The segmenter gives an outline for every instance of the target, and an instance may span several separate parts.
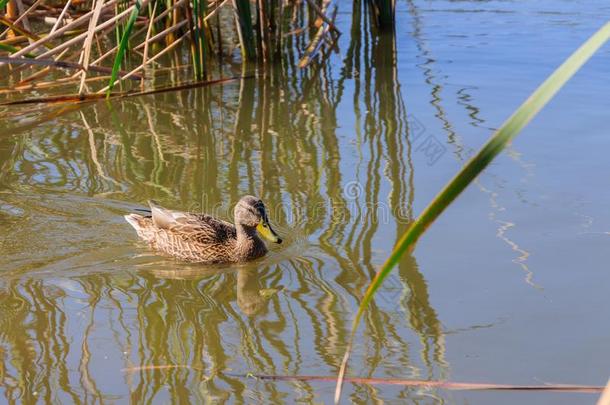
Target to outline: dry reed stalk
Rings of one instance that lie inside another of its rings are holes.
[[[0,57],[0,63],[20,64],[50,66],[59,68],[72,69],[77,69],[82,70],[85,68],[82,64],[71,62],[58,60],[36,59],[23,59],[13,60],[8,57]],[[99,66],[89,66],[89,70],[98,72],[103,73],[109,73],[113,70],[110,68]],[[119,76],[125,76],[128,74],[124,71],[119,71]],[[132,80],[141,80],[142,78],[139,74]],[[133,74],[129,75],[133,77]]]
[[[21,12],[20,16],[12,23],[17,24],[26,18],[30,13],[32,11],[40,5],[41,3],[45,1],[46,0],[37,0],[32,6],[22,13]],[[3,36],[1,35],[0,35],[1,38]]]
[[[172,23],[174,26],[177,25],[180,19],[180,13],[181,9],[179,8],[174,8],[173,12],[172,13]],[[172,38],[173,41],[174,34],[172,32],[170,35]]]
[[[7,18],[11,20],[11,21],[15,21],[18,17],[19,14],[15,0],[9,0],[7,4],[6,13]],[[17,36],[16,33],[15,33],[11,29],[7,30],[7,39],[11,39]]]
[[[291,36],[298,35],[304,32],[306,28],[305,27],[301,27],[287,32],[282,35],[283,37],[287,37]]]
[[[147,65],[160,57],[176,47],[177,45],[181,43],[184,38],[190,35],[190,32],[187,32],[157,54],[156,55],[128,73],[124,75],[122,79],[126,79],[129,78],[136,73],[141,70]],[[110,86],[107,86],[97,92],[97,94],[103,93],[103,92],[107,91]]]
[[[235,24],[237,28],[237,32],[240,45],[241,43],[242,50],[242,54],[244,53],[243,50],[245,45],[244,44],[244,36],[242,30],[243,29],[240,23],[240,19],[236,2],[236,0],[231,0],[231,4],[232,6]]]
[[[298,66],[301,68],[305,68],[313,62],[317,56],[324,42],[323,40],[325,36],[330,30],[330,24],[323,23],[319,28],[316,34],[312,40],[306,51],[304,55],[300,61]],[[331,21],[335,19],[337,11],[337,7],[335,6],[333,12],[333,16],[331,17]],[[327,9],[331,2],[331,1],[326,2],[322,11],[326,12]]]
[[[35,49],[50,41],[59,37],[68,31],[75,28],[87,23],[94,12],[94,10],[86,13],[72,22],[68,24],[61,28],[57,29],[54,33],[44,37],[32,44],[26,47],[15,53],[10,55],[11,58],[16,58],[22,56]],[[113,5],[117,0],[110,0],[104,5],[104,9]],[[83,34],[83,38],[87,33]],[[62,51],[65,47],[61,49]]]
[[[83,52],[81,55],[81,62],[83,66],[81,73],[81,79],[79,89],[79,95],[83,96],[84,92],[86,75],[89,67],[91,48],[93,41],[95,30],[100,14],[103,3],[104,0],[97,0],[95,7],[94,13],[90,21],[86,39],[85,40],[83,46]]]
[[[107,28],[113,29],[114,23],[128,16],[135,7],[135,4],[124,11],[108,20],[102,23],[95,27],[94,34]],[[70,40],[65,42],[50,50],[39,56],[41,57],[46,57],[69,47],[79,42],[87,36],[86,32],[77,36]],[[144,6],[149,2],[146,0],[142,1],[142,6]],[[60,30],[56,31],[59,32]]]
[[[52,34],[56,31],[64,17],[67,12],[68,9],[72,3],[72,0],[68,0],[65,5],[52,28],[49,34],[51,35]]]
[[[0,41],[0,44],[9,45],[17,44],[26,40],[27,40],[27,37],[20,35],[21,36],[17,36],[10,39],[5,39]],[[11,30],[9,30],[4,31],[7,32]]]
[[[0,22],[5,25],[12,31],[20,34],[24,36],[29,40],[33,40],[35,41],[40,39],[40,37],[32,32],[26,28],[22,27],[20,27],[6,18],[1,16],[0,17]],[[48,48],[53,48],[49,45],[47,45]]]
[[[22,0],[15,0],[20,17],[21,16],[25,16],[22,19],[18,17],[16,21],[20,21],[22,24],[24,29],[31,32],[31,27],[29,23],[29,20],[25,14],[25,8],[23,4]],[[27,39],[31,42],[30,43],[34,41],[30,38]]]
[[[187,20],[183,20],[175,25],[171,26],[160,32],[151,38],[146,40],[142,43],[136,46],[133,50],[137,50],[142,48],[146,46],[148,43],[152,43],[179,29],[189,22]]]
[[[204,19],[202,20],[205,22],[211,18],[218,13],[218,12],[221,8],[229,3],[229,0],[223,0],[219,5],[217,1],[216,4],[218,4],[214,9],[213,11],[206,15]]]
[[[339,34],[340,36],[341,32],[336,26],[332,20],[328,18],[328,17],[322,9],[312,0],[306,0],[307,2],[312,8],[321,20],[330,26],[330,28],[338,34]],[[315,26],[318,27],[322,25],[322,22],[316,22]]]
[[[167,15],[170,11],[186,2],[186,0],[180,0],[175,3],[169,8],[160,14],[152,20],[152,24],[154,24]],[[92,65],[96,65],[109,56],[113,54],[117,50],[119,46],[117,45],[98,58],[98,59],[91,63]],[[136,37],[145,31],[146,27],[136,31],[133,35],[133,37]]]
[[[150,18],[145,40],[144,42],[143,63],[144,64],[146,64],[148,57],[148,52],[150,37],[154,23],[154,18]],[[154,17],[156,10],[157,6],[157,2],[155,2],[151,15],[152,16]],[[142,86],[143,84],[143,79],[142,81]]]
[[[16,87],[27,83],[38,78],[43,77],[51,71],[52,66],[47,66],[39,71],[23,79],[16,84]],[[61,53],[53,58],[56,62],[68,52],[68,48]],[[25,64],[22,66],[26,66]]]
[[[270,46],[269,29],[267,22],[268,22],[267,13],[267,4],[266,0],[260,0],[257,2],[258,10],[258,20],[257,29],[260,31],[261,37],[259,46],[261,47],[263,59],[263,62],[267,62],[270,58],[269,51],[268,47]]]
[[[0,88],[0,94],[9,94],[16,91],[35,90],[46,89],[64,86],[74,83],[78,83],[79,78],[66,77],[61,79],[45,82],[38,82],[31,84],[17,85],[10,88]],[[94,77],[90,77],[86,79],[88,83],[102,81],[107,81],[111,76],[96,76]],[[27,99],[27,104],[34,104],[31,99]],[[42,103],[45,98],[34,100],[41,103]],[[3,103],[0,105],[13,105],[9,102]],[[72,97],[77,99],[77,96]]]

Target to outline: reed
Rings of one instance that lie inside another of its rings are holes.
[[[124,31],[121,38],[116,56],[113,65],[111,76],[108,87],[107,92],[107,97],[110,97],[111,92],[117,78],[120,67],[123,59],[127,50],[129,38],[134,25],[139,13],[143,3],[139,0],[137,0],[134,8],[127,23]]]
[[[256,57],[256,48],[254,31],[252,21],[252,15],[249,0],[233,0],[234,10],[238,26],[238,31],[242,55],[245,60],[254,60]]]
[[[198,80],[204,79],[206,75],[206,60],[207,50],[205,22],[204,20],[206,16],[207,2],[206,0],[193,0],[192,23],[194,28],[194,32],[192,36],[193,40],[193,55],[195,70],[195,75]]]
[[[55,79],[60,78],[65,66],[78,67],[79,71],[67,73],[73,78],[80,77],[80,85],[78,90],[81,95],[104,92],[110,93],[116,85],[132,75],[119,74],[121,68],[134,73],[143,71],[148,66],[158,66],[169,61],[179,64],[179,52],[189,51],[194,80],[207,80],[214,59],[234,58],[237,44],[242,62],[257,61],[262,66],[279,63],[296,54],[303,57],[302,69],[308,66],[321,54],[324,47],[331,49],[339,33],[333,21],[337,9],[332,0],[258,0],[253,3],[248,0],[171,0],[157,1],[135,0],[85,0],[45,5],[39,0],[0,0],[0,41],[0,66],[7,64],[20,66],[14,71],[30,70],[27,81],[49,81],[49,74]],[[106,87],[99,89],[99,81],[90,81],[87,77],[112,68],[111,78]],[[47,63],[45,69],[22,63],[26,58],[57,62]],[[297,42],[282,40],[286,31],[305,39]],[[297,25],[305,19],[305,13],[311,13],[307,20],[316,22],[303,27]],[[50,14],[58,16],[48,21],[42,20]]]

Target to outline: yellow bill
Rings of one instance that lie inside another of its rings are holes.
[[[278,244],[282,243],[282,239],[278,236],[267,221],[263,220],[261,220],[261,221],[257,226],[257,230],[261,236],[262,235],[265,238],[270,241]]]

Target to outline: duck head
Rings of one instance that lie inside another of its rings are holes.
[[[272,242],[277,243],[282,243],[282,239],[277,235],[270,225],[264,204],[261,199],[249,195],[241,198],[234,208],[235,223],[250,228],[255,228],[260,235]]]

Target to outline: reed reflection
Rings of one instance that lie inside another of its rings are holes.
[[[448,117],[442,102],[442,93],[445,88],[445,84],[435,69],[436,61],[425,40],[423,19],[420,11],[415,2],[409,0],[408,4],[413,23],[413,36],[421,58],[424,62],[420,66],[423,72],[426,82],[430,87],[430,104],[435,108],[435,117],[441,122],[442,128],[447,133],[447,143],[452,146],[455,157],[462,162],[475,153],[475,148],[466,145],[463,138],[457,133]],[[500,201],[500,190],[504,189],[506,181],[488,173],[487,176],[493,177],[494,185],[485,185],[483,179],[479,178],[474,181],[480,191],[488,196],[490,208],[489,218],[497,224],[496,236],[514,252],[516,256],[512,261],[525,273],[524,280],[527,284],[535,288],[542,288],[533,281],[534,273],[529,267],[527,261],[530,255],[528,248],[521,246],[519,242],[513,240],[507,235],[507,231],[517,225],[514,220],[497,218],[501,212],[504,217],[509,213]],[[459,89],[456,93],[457,104],[463,107],[469,118],[469,124],[474,128],[483,128],[491,134],[495,129],[486,125],[486,121],[480,117],[481,109],[474,104],[472,92],[477,89],[467,86]],[[524,174],[524,180],[532,176],[533,164],[529,164],[523,161],[520,153],[512,145],[507,148],[507,154],[520,168]]]
[[[344,351],[353,312],[375,272],[413,216],[414,185],[407,111],[397,76],[395,35],[375,32],[367,2],[354,1],[350,44],[341,70],[331,63],[317,65],[315,74],[299,69],[293,59],[267,69],[264,78],[243,80],[225,85],[89,105],[37,128],[35,132],[0,138],[1,184],[39,194],[84,196],[82,201],[65,208],[75,221],[81,215],[94,216],[78,232],[93,232],[78,240],[80,250],[100,250],[117,256],[109,263],[93,255],[85,267],[79,262],[60,275],[43,273],[48,264],[33,253],[10,282],[4,280],[1,292],[11,298],[0,303],[0,313],[10,321],[15,336],[0,335],[3,394],[10,401],[33,398],[33,394],[64,397],[75,403],[130,399],[134,402],[250,401],[253,396],[264,402],[284,401],[296,386],[256,385],[234,374],[335,374]],[[273,210],[273,220],[287,236],[287,244],[264,259],[237,268],[207,269],[151,257],[141,259],[126,251],[146,252],[134,242],[126,248],[128,237],[118,236],[122,210],[153,198],[170,207],[210,212],[228,219],[232,206],[244,194],[258,194]],[[398,302],[381,299],[369,309],[364,328],[360,376],[439,377],[445,370],[443,330],[414,256],[401,261],[398,273],[404,297]],[[10,202],[26,214],[49,215],[53,203],[43,201],[35,212],[18,193]],[[355,387],[351,393],[354,402],[383,401],[383,394],[367,387]],[[301,397],[316,399],[317,385],[298,383]],[[59,250],[56,241],[42,233],[41,239]],[[299,36],[286,38],[287,45],[304,40]],[[92,213],[91,200],[105,206]],[[355,193],[349,193],[349,183],[359,185]],[[407,314],[407,320],[396,310],[400,305]],[[355,134],[342,132],[353,126]]]
[[[377,206],[383,203],[385,198],[380,192],[383,174],[390,185],[388,199],[395,226],[395,235],[402,235],[413,216],[414,184],[414,166],[411,158],[413,151],[411,140],[418,134],[411,134],[408,127],[406,109],[397,76],[396,39],[394,33],[380,33],[375,28],[370,9],[366,2],[354,2],[351,34],[354,39],[347,53],[343,73],[347,77],[354,74],[363,79],[356,80],[354,105],[364,102],[365,117],[361,118],[364,136],[369,139],[370,156],[366,172],[368,179],[364,195],[368,197],[365,206]],[[413,256],[406,256],[398,265],[398,275],[403,287],[403,293],[399,298],[400,304],[408,315],[410,326],[420,341],[419,355],[422,361],[423,370],[413,369],[414,361],[410,359],[409,347],[413,342],[406,343],[403,333],[388,326],[385,340],[402,342],[404,348],[399,351],[405,368],[411,368],[413,373],[432,378],[436,376],[445,377],[448,365],[444,357],[445,348],[442,325],[430,303],[426,282]],[[375,235],[374,223],[378,222],[372,217],[368,228],[361,229],[361,250],[354,252],[353,257],[371,257],[370,248],[375,245],[372,239]],[[380,157],[384,157],[387,166],[383,167]],[[371,275],[374,270],[369,268]],[[381,333],[375,329],[375,334]]]

